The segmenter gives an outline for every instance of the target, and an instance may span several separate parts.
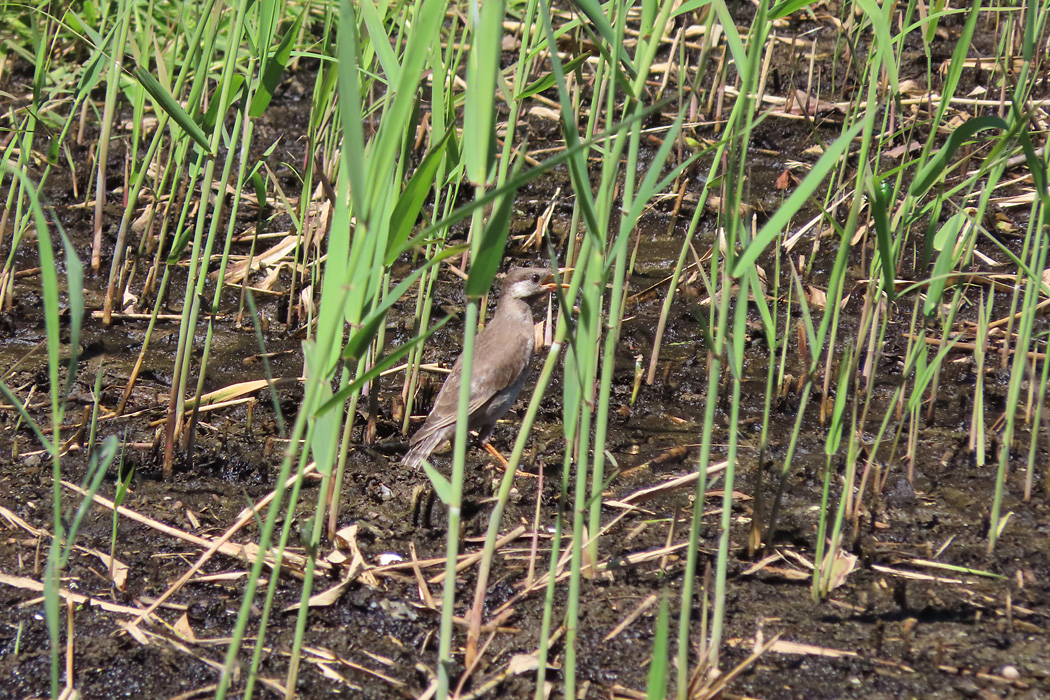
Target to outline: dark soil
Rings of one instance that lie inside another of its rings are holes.
[[[774,550],[780,558],[749,574],[759,557],[746,550],[755,495],[771,498],[800,400],[790,387],[775,402],[771,445],[759,452],[766,354],[756,334],[741,409],[742,428],[733,522],[722,670],[730,670],[774,634],[800,646],[770,650],[731,683],[726,698],[1045,698],[1050,696],[1050,506],[1044,486],[1048,457],[1045,440],[1037,456],[1035,496],[1022,503],[1023,468],[1009,474],[1004,512],[1013,513],[994,552],[987,553],[988,512],[995,483],[995,464],[979,468],[966,448],[975,379],[969,364],[945,371],[933,410],[919,428],[912,486],[898,449],[877,499],[867,492],[864,513],[847,537],[857,568],[824,602],[813,602],[804,561],[813,561],[827,427],[809,418],[790,474]],[[192,456],[181,455],[172,479],[162,480],[158,421],[166,407],[177,325],[163,320],[124,418],[102,423],[101,433],[127,440],[123,474],[136,470],[124,507],[198,537],[216,537],[274,487],[284,444],[268,392],[257,393],[254,403],[203,415]],[[148,645],[122,630],[132,616],[85,604],[73,610],[74,685],[85,698],[208,697],[241,604],[246,561],[222,554],[157,612],[170,627],[147,625]],[[666,285],[633,300],[620,342],[608,445],[621,470],[608,489],[611,501],[693,471],[707,396],[709,359],[699,323],[707,314],[701,281],[687,278],[671,313],[656,382],[629,405],[637,354],[648,358]],[[310,611],[297,690],[300,697],[415,698],[427,688],[436,665],[438,614],[424,604],[415,572],[404,562],[374,571],[374,586],[359,578],[335,603]],[[687,532],[693,486],[664,493],[614,523],[601,541],[602,556],[616,563],[605,577],[583,581],[578,678],[587,698],[629,697],[646,687],[657,604],[607,642],[604,638],[649,596],[666,591],[677,602],[684,564],[683,549],[633,565],[627,556],[662,549],[675,518],[673,542],[680,543]],[[50,688],[49,640],[40,593],[29,584],[42,581],[52,523],[51,464],[14,411],[0,412],[0,572],[0,698],[44,697]],[[560,382],[549,388],[523,469],[544,479],[519,477],[502,528],[526,525],[526,533],[503,548],[489,582],[486,621],[513,601],[464,691],[488,688],[486,697],[528,698],[534,693],[533,673],[499,679],[513,656],[537,650],[544,590],[516,599],[527,577],[536,500],[541,499],[536,575],[547,572],[561,478]],[[444,556],[445,516],[441,505],[412,507],[426,475],[397,468],[404,441],[390,413],[402,379],[388,376],[378,390],[377,444],[366,444],[362,416],[339,499],[339,524],[358,526],[357,543],[368,565],[376,567],[387,553],[423,561]],[[124,590],[114,590],[104,563],[87,549],[110,552],[113,511],[96,505],[84,520],[62,581],[63,590],[141,609],[183,574],[203,549],[120,515],[114,555],[130,569]],[[146,321],[119,321],[109,328],[89,317],[79,373],[62,436],[74,434],[101,363],[103,405],[112,408],[119,399],[144,334]],[[809,126],[770,118],[760,129],[756,154],[750,203],[759,211],[773,211],[782,196],[772,182],[811,143]],[[205,390],[263,377],[252,329],[233,325],[236,295],[231,293],[217,331]],[[662,281],[674,266],[690,211],[673,220],[669,203],[646,217],[632,288],[636,293]],[[32,277],[19,284],[15,308],[1,317],[0,366],[7,370],[44,338],[38,283]],[[499,476],[480,450],[471,450],[462,550],[479,551]],[[302,367],[300,340],[284,322],[288,302],[260,299],[273,376],[298,377]],[[284,685],[295,627],[295,612],[276,612],[269,622],[260,676]],[[897,383],[911,302],[893,315],[872,415],[881,417]],[[292,78],[286,100],[275,103],[286,152],[272,156],[272,166],[303,160],[294,125],[304,123],[310,101],[296,98],[308,79]],[[52,173],[47,194],[85,260],[92,222],[74,208],[69,173]],[[3,379],[24,401],[35,386],[31,413],[42,421],[48,413],[46,365],[40,352]],[[559,173],[519,194],[518,230],[528,232],[566,176]],[[453,322],[432,341],[426,360],[450,364],[459,350],[459,326]],[[295,566],[277,582],[275,612],[300,601],[301,576]],[[319,498],[318,481],[306,480],[291,541],[296,545]],[[991,421],[1005,410],[1005,369],[985,378]],[[437,290],[438,301],[451,311],[463,304],[458,281],[447,275]],[[704,564],[713,562],[718,513],[707,513],[702,528]],[[475,566],[458,580],[457,615],[465,616],[474,592]],[[392,316],[387,337],[391,346],[408,337],[408,302]],[[86,471],[82,452],[71,452],[62,461],[63,478],[79,483]],[[509,452],[518,420],[513,411],[496,432],[496,447]],[[106,276],[87,274],[88,309],[99,309]],[[285,420],[292,420],[301,394],[293,387],[278,396]],[[701,253],[714,245],[714,216],[708,216],[694,244]],[[834,254],[820,252],[807,283],[820,284]],[[565,233],[572,203],[561,200],[551,227]],[[318,573],[315,592],[337,584],[339,567]],[[702,600],[692,610],[693,641],[702,639]],[[259,617],[255,611],[241,661],[248,663]],[[1013,445],[1014,464],[1024,464],[1028,432]],[[80,497],[66,489],[62,497],[68,523]],[[730,415],[723,391],[717,418],[722,436]],[[235,536],[235,543],[258,540],[254,521]],[[555,616],[563,614],[567,585],[556,586]],[[832,464],[835,500],[844,468],[841,456]],[[852,301],[842,326],[853,329],[861,307]],[[557,634],[552,659],[560,668],[565,638]],[[550,125],[530,121],[532,136],[552,135]],[[423,563],[421,577],[438,576],[444,565]],[[117,487],[113,473],[99,491],[111,500]],[[988,574],[929,567],[928,560]],[[195,640],[174,627],[184,614]],[[709,496],[707,511],[718,510],[722,498]],[[792,344],[789,363],[799,372],[798,354]],[[440,600],[441,584],[429,583],[429,593]],[[623,512],[608,506],[606,523]],[[38,264],[28,253],[20,269]],[[856,259],[873,253],[858,245]],[[1005,294],[995,311],[1007,311]]]

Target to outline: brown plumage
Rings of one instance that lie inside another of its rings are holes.
[[[540,267],[510,269],[505,276],[500,300],[494,315],[475,340],[469,411],[471,429],[477,429],[482,443],[487,442],[496,423],[513,405],[527,376],[534,349],[534,329],[533,306],[544,301],[554,286],[550,282],[552,275],[548,269]],[[401,462],[405,466],[416,467],[435,449],[454,433],[462,373],[462,355],[446,379],[423,426],[412,436],[409,450]]]

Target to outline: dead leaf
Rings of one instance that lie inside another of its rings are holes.
[[[91,549],[90,553],[100,559],[110,573],[112,582],[118,590],[124,591],[129,571],[129,567],[125,564],[105,553],[99,550]]]
[[[854,657],[858,655],[857,652],[836,649],[801,643],[793,642],[786,640],[778,640],[771,646],[771,651],[785,654],[802,655],[822,656],[831,658]]]
[[[819,309],[824,309],[827,301],[826,292],[810,285],[808,288],[808,300],[811,306],[813,306]]]
[[[828,591],[833,590],[843,585],[850,574],[855,570],[858,556],[837,549],[835,556],[830,564],[830,573]]]
[[[811,575],[804,572],[793,569],[789,569],[781,567],[770,567],[765,568],[768,573],[779,575],[788,580],[799,581],[810,579]]]
[[[912,141],[912,142],[891,148],[883,152],[883,156],[893,159],[899,159],[903,156],[922,149],[922,144],[917,141]]]
[[[926,89],[915,80],[908,79],[903,81],[898,84],[898,91],[902,94],[914,97],[921,96],[927,93]]]
[[[118,624],[131,636],[143,646],[149,646],[150,642],[148,638],[136,624],[129,624],[122,621],[118,621]]]
[[[592,580],[597,577],[597,563],[591,555],[590,547],[584,547],[582,554],[582,573],[585,578]],[[583,531],[583,542],[589,542],[588,530],[585,525]]]
[[[811,116],[816,116],[820,113],[825,112],[830,112],[838,110],[838,106],[834,103],[829,102],[809,95],[803,90],[797,89],[784,105],[784,113],[789,114],[807,114]]]
[[[262,253],[251,258],[250,270],[257,270],[264,266],[272,266],[291,253],[298,243],[298,235],[290,234],[283,238],[275,245]],[[249,259],[247,257],[232,265],[228,266],[224,280],[227,285],[242,281],[249,272]],[[218,271],[210,274],[212,279],[217,279]]]
[[[529,110],[530,115],[543,119],[556,122],[560,120],[560,113],[557,111],[541,105],[536,105]]]
[[[765,568],[770,564],[775,561],[782,559],[782,557],[778,552],[773,554],[769,555],[754,564],[739,575],[743,576],[747,576],[757,572]]]
[[[143,209],[140,215],[131,224],[132,231],[140,235],[144,234],[148,222],[153,213],[155,206],[155,202],[151,202],[145,207]]]
[[[337,602],[357,577],[347,577],[334,586],[320,593],[311,596],[308,602],[308,607],[327,607]],[[299,602],[284,608],[283,612],[288,612],[297,610],[302,606]]]
[[[508,664],[508,672],[513,675],[519,675],[537,670],[539,667],[539,660],[535,654],[518,654],[513,656]]]
[[[178,619],[173,628],[178,635],[187,642],[196,643],[197,639],[189,623],[188,614],[184,612],[182,616]]]
[[[862,224],[857,227],[854,235],[851,240],[851,246],[855,246],[864,236],[868,232],[868,227],[866,224]]]
[[[358,525],[354,524],[337,531],[335,539],[336,547],[341,550],[348,551],[351,557],[351,563],[349,569],[351,575],[355,576],[359,575],[364,583],[371,587],[378,587],[378,582],[369,570],[357,544]]]
[[[58,697],[58,700],[78,700],[82,697],[81,693],[72,686],[66,685]]]

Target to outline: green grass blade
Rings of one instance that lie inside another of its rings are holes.
[[[520,92],[515,95],[514,99],[519,102],[531,97],[555,86],[556,80],[553,73],[546,73],[540,78],[529,84]],[[589,57],[587,54],[580,54],[563,65],[566,73],[574,71],[580,66],[586,62]]]
[[[63,391],[63,396],[67,396],[71,391],[75,380],[80,348],[80,336],[82,328],[84,315],[84,295],[83,266],[78,257],[74,247],[63,230],[59,228],[65,252],[65,265],[66,271],[69,317],[69,339],[68,344],[70,351],[66,381]]]
[[[734,19],[727,6],[725,0],[714,0],[713,5],[724,32],[726,41],[738,71],[744,72],[750,64],[748,60],[747,52],[736,26]]]
[[[666,696],[666,689],[669,666],[668,645],[670,635],[669,614],[669,600],[666,592],[661,595],[659,612],[654,633],[653,649],[650,664],[646,694],[647,700],[663,700]]]
[[[421,464],[438,497],[446,506],[450,505],[452,501],[453,489],[452,484],[447,478],[431,465],[428,459],[424,459]]]
[[[949,137],[947,141],[917,174],[909,190],[910,195],[918,197],[925,193],[936,183],[942,181],[944,172],[947,168],[948,163],[956,151],[980,131],[993,128],[1006,131],[1009,127],[1006,121],[999,117],[991,115],[969,119],[955,130]]]
[[[603,42],[596,42],[597,46],[604,48],[618,45],[616,34],[605,11],[597,0],[570,0],[569,4],[590,20],[591,26],[601,38]],[[620,53],[621,64],[632,80],[637,77],[637,73],[627,53]]]
[[[814,0],[786,0],[776,3],[770,12],[770,19],[775,20],[782,19],[804,7],[813,4]]]
[[[455,130],[450,128],[437,144],[433,146],[416,169],[397,201],[390,218],[390,232],[385,263],[389,266],[404,249],[420,211],[434,185],[434,180],[446,153],[446,147]]]
[[[132,69],[132,74],[157,103],[164,112],[172,119],[196,142],[203,152],[209,155],[214,155],[207,137],[205,133],[175,99],[167,89],[162,86],[152,74],[141,65],[137,65]]]
[[[22,420],[29,426],[41,444],[49,453],[54,451],[53,443],[37,422],[27,411],[22,402],[18,398],[4,382],[0,380],[0,392],[19,415]]]
[[[501,42],[503,33],[502,24],[505,13],[505,3],[501,0],[488,0],[481,5],[480,17],[472,32],[472,46],[468,59],[466,96],[463,121],[464,134],[469,134],[469,138],[464,139],[464,155],[467,179],[476,186],[487,182],[495,156],[495,91],[497,73],[500,69]]]
[[[342,353],[344,359],[358,359],[362,357],[375,337],[389,309],[409,291],[423,273],[450,257],[461,254],[467,250],[469,246],[463,245],[447,247],[403,279],[394,289],[383,295],[382,299],[373,307],[368,316],[361,321],[358,330],[351,334]]]
[[[70,522],[60,559],[60,567],[64,567],[72,551],[76,536],[83,519],[94,505],[94,498],[116,455],[119,442],[116,435],[109,435],[103,442],[99,453],[91,455],[83,486],[86,494],[82,499],[76,512]]]
[[[391,351],[364,373],[338,392],[318,408],[315,415],[335,410],[343,405],[348,399],[365,385],[372,381],[402,358],[410,351],[424,342],[435,332],[446,324],[453,317],[449,316],[440,321],[423,333]]]
[[[892,231],[890,229],[889,211],[890,205],[887,183],[871,181],[872,195],[871,211],[874,223],[879,261],[883,279],[883,291],[891,302],[896,298],[895,284],[895,275],[896,265],[893,255]]]
[[[248,113],[251,118],[258,118],[264,113],[279,85],[291,55],[295,40],[300,32],[306,11],[305,6],[283,37],[272,57],[266,61],[264,70],[249,108]]]
[[[900,82],[897,69],[897,63],[894,59],[893,52],[894,42],[890,34],[890,29],[894,24],[892,16],[893,8],[889,5],[884,3],[882,7],[874,0],[855,0],[856,4],[868,15],[875,38],[874,46],[882,68],[886,71],[887,79],[891,92],[895,93]]]
[[[739,255],[732,270],[732,277],[740,278],[748,267],[754,265],[758,258],[776,238],[809,199],[820,184],[837,165],[839,159],[863,127],[863,122],[859,122],[848,129],[826,150],[802,182],[777,211],[762,227],[756,235],[754,240]]]
[[[382,200],[396,162],[396,154],[404,137],[403,128],[409,121],[415,105],[424,66],[434,43],[440,36],[440,28],[444,18],[444,0],[422,0],[411,31],[407,36],[407,42],[401,65],[401,73],[397,82],[392,84],[388,96],[393,95],[387,106],[380,129],[372,143],[372,152],[370,156],[368,180],[366,184],[369,202],[378,202]],[[376,212],[369,210],[366,216],[370,221]],[[365,215],[355,210],[355,214],[360,217]]]
[[[367,171],[363,130],[362,97],[360,90],[360,48],[356,15],[353,4],[348,0],[340,2],[340,20],[337,40],[338,46],[338,97],[341,116],[343,161],[349,181],[349,187],[354,213],[361,219],[367,218],[368,210],[366,193]]]
[[[361,0],[358,4],[362,18],[371,40],[371,47],[374,51],[387,80],[388,85],[395,85],[399,83],[401,76],[401,67],[390,45],[390,38],[373,0]]]
[[[950,218],[938,232],[933,244],[934,248],[938,250],[938,254],[928,288],[923,311],[927,317],[933,316],[938,307],[949,277],[949,273],[955,262],[955,253],[959,239],[959,235],[969,218],[965,210],[961,210]]]
[[[465,293],[468,298],[480,299],[491,287],[502,260],[509,232],[510,220],[513,207],[513,196],[509,193],[497,203],[484,230],[480,247],[473,260],[465,287]]]

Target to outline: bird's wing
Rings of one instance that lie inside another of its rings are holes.
[[[513,332],[508,335],[494,320],[475,338],[474,365],[472,375],[469,413],[473,414],[497,394],[513,384],[528,364],[532,353],[531,337],[527,345],[514,336]],[[462,356],[456,362],[438,394],[431,412],[423,427],[413,437],[414,441],[455,423],[457,414],[459,393],[462,376]],[[508,353],[508,347],[514,347],[514,351]]]
[[[504,317],[495,316],[476,338],[474,353],[474,369],[472,373],[470,409],[472,413],[481,407],[496,395],[515,383],[522,372],[526,370],[533,353],[533,326],[530,313],[529,323],[521,325]]]

